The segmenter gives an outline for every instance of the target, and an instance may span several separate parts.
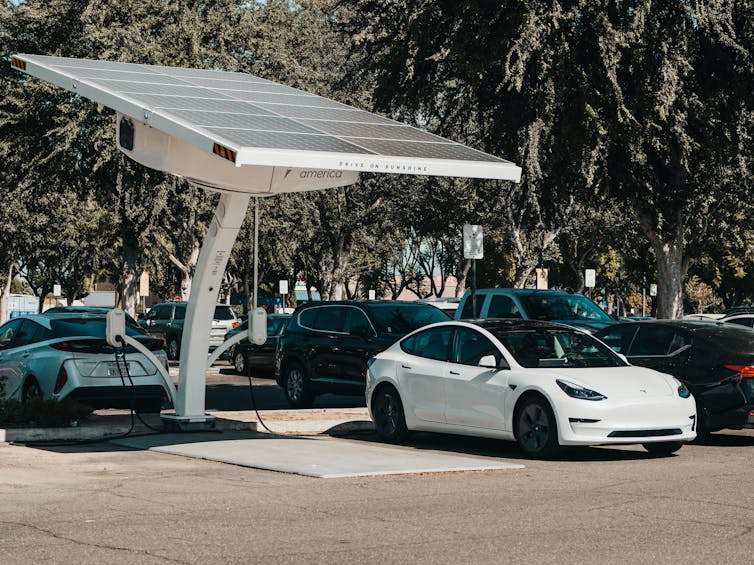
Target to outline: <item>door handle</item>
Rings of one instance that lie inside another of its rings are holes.
[[[451,375],[458,376],[460,376],[460,373],[458,372],[453,371],[449,371]]]
[[[403,365],[402,363],[401,367],[404,369],[409,369],[410,371],[411,367],[412,366]]]

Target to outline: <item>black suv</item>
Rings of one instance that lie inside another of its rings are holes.
[[[451,319],[446,313],[431,305],[412,302],[386,301],[336,301],[308,303],[297,308],[280,338],[275,361],[275,373],[277,382],[284,390],[287,401],[294,408],[310,407],[318,394],[364,395],[368,359],[391,345],[405,335],[422,326]]]

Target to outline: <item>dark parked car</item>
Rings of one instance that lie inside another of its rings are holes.
[[[557,290],[544,290],[501,288],[477,290],[477,309],[476,316],[473,310],[470,292],[465,293],[454,319],[491,318],[514,318],[558,322],[592,333],[616,322],[595,303],[581,294]]]
[[[138,323],[151,334],[161,338],[165,341],[169,359],[174,360],[179,359],[184,323],[186,315],[187,303],[183,302],[169,302],[154,305]],[[214,349],[223,343],[226,333],[241,323],[229,305],[217,304],[215,309],[208,349]]]
[[[280,338],[275,361],[275,374],[278,383],[284,390],[287,401],[293,407],[310,407],[316,395],[327,393],[354,395],[364,395],[368,359],[387,348],[403,336],[422,326],[452,319],[447,314],[431,305],[412,302],[386,301],[359,302],[355,301],[311,302],[297,308]]]
[[[227,354],[237,373],[244,375],[249,373],[253,376],[274,376],[274,360],[278,341],[281,334],[291,316],[287,314],[272,314],[267,316],[267,341],[262,345],[256,345],[245,339],[227,350]],[[226,341],[240,332],[248,332],[248,319],[241,324],[227,333],[225,337]]]
[[[617,352],[626,356],[631,364],[648,367],[674,376],[688,386],[697,402],[698,436],[703,437],[710,432],[726,428],[737,429],[754,427],[754,330],[741,326],[716,322],[661,320],[621,323],[596,333],[596,337],[600,338]]]

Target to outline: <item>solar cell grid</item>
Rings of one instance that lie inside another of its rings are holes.
[[[380,116],[368,112],[347,107],[339,108],[327,108],[305,107],[286,105],[276,105],[264,103],[255,103],[255,106],[267,109],[273,113],[292,118],[306,120],[331,120],[360,123],[395,124],[396,122]]]
[[[283,117],[266,115],[211,112],[202,112],[187,110],[171,110],[170,113],[187,120],[201,127],[225,127],[229,128],[297,132],[308,133],[321,133],[315,129]]]
[[[220,128],[209,127],[208,130],[216,133],[231,142],[243,146],[261,148],[284,149],[354,153],[361,154],[369,154],[370,151],[360,148],[340,139],[325,135],[315,135],[296,133],[277,132]]]
[[[402,172],[421,171],[425,174],[457,174],[453,161],[467,163],[466,168],[486,178],[504,178],[521,170],[509,162],[372,113],[357,109],[335,101],[244,73],[27,55],[19,55],[31,64],[30,70],[24,65],[21,69],[88,97],[142,121],[155,114],[150,124],[210,152],[217,142],[238,154],[238,164],[264,164],[270,153],[253,152],[260,149],[275,149],[291,152],[325,152],[332,158],[344,155],[338,163],[347,168],[387,171],[399,168]],[[514,173],[500,172],[471,164],[480,162],[510,165]],[[433,173],[424,165],[418,165],[422,159],[426,162],[447,161],[438,172]],[[318,164],[320,158],[311,153],[305,162]],[[365,161],[353,161],[348,155],[370,157]],[[294,167],[298,153],[287,153]],[[375,161],[382,155],[390,160]]]

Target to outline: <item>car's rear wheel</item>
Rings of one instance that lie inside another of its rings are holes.
[[[247,371],[247,363],[245,354],[241,351],[236,351],[233,356],[233,361],[234,367],[237,373],[244,375],[246,375]]]
[[[31,402],[36,399],[41,399],[43,395],[42,394],[41,388],[37,380],[33,377],[29,377],[24,384],[22,395],[22,402],[26,404]]]
[[[558,441],[557,425],[553,411],[548,401],[539,396],[531,396],[526,399],[516,412],[515,421],[515,437],[520,447],[528,456],[545,459],[555,457],[562,449]]]
[[[397,391],[392,386],[382,386],[375,394],[372,400],[372,408],[376,431],[379,437],[384,441],[392,443],[399,443],[407,438],[409,434],[405,419],[405,415],[401,399]]]
[[[167,351],[168,358],[171,360],[176,360],[179,358],[180,350],[180,345],[176,337],[171,337],[168,342]]]
[[[308,376],[302,366],[297,363],[292,363],[285,368],[284,379],[284,391],[286,399],[289,405],[294,408],[307,408],[311,407],[315,396],[312,391],[310,382]]]
[[[660,456],[668,456],[678,451],[683,446],[683,442],[658,442],[656,443],[646,443],[642,445],[650,454]]]

